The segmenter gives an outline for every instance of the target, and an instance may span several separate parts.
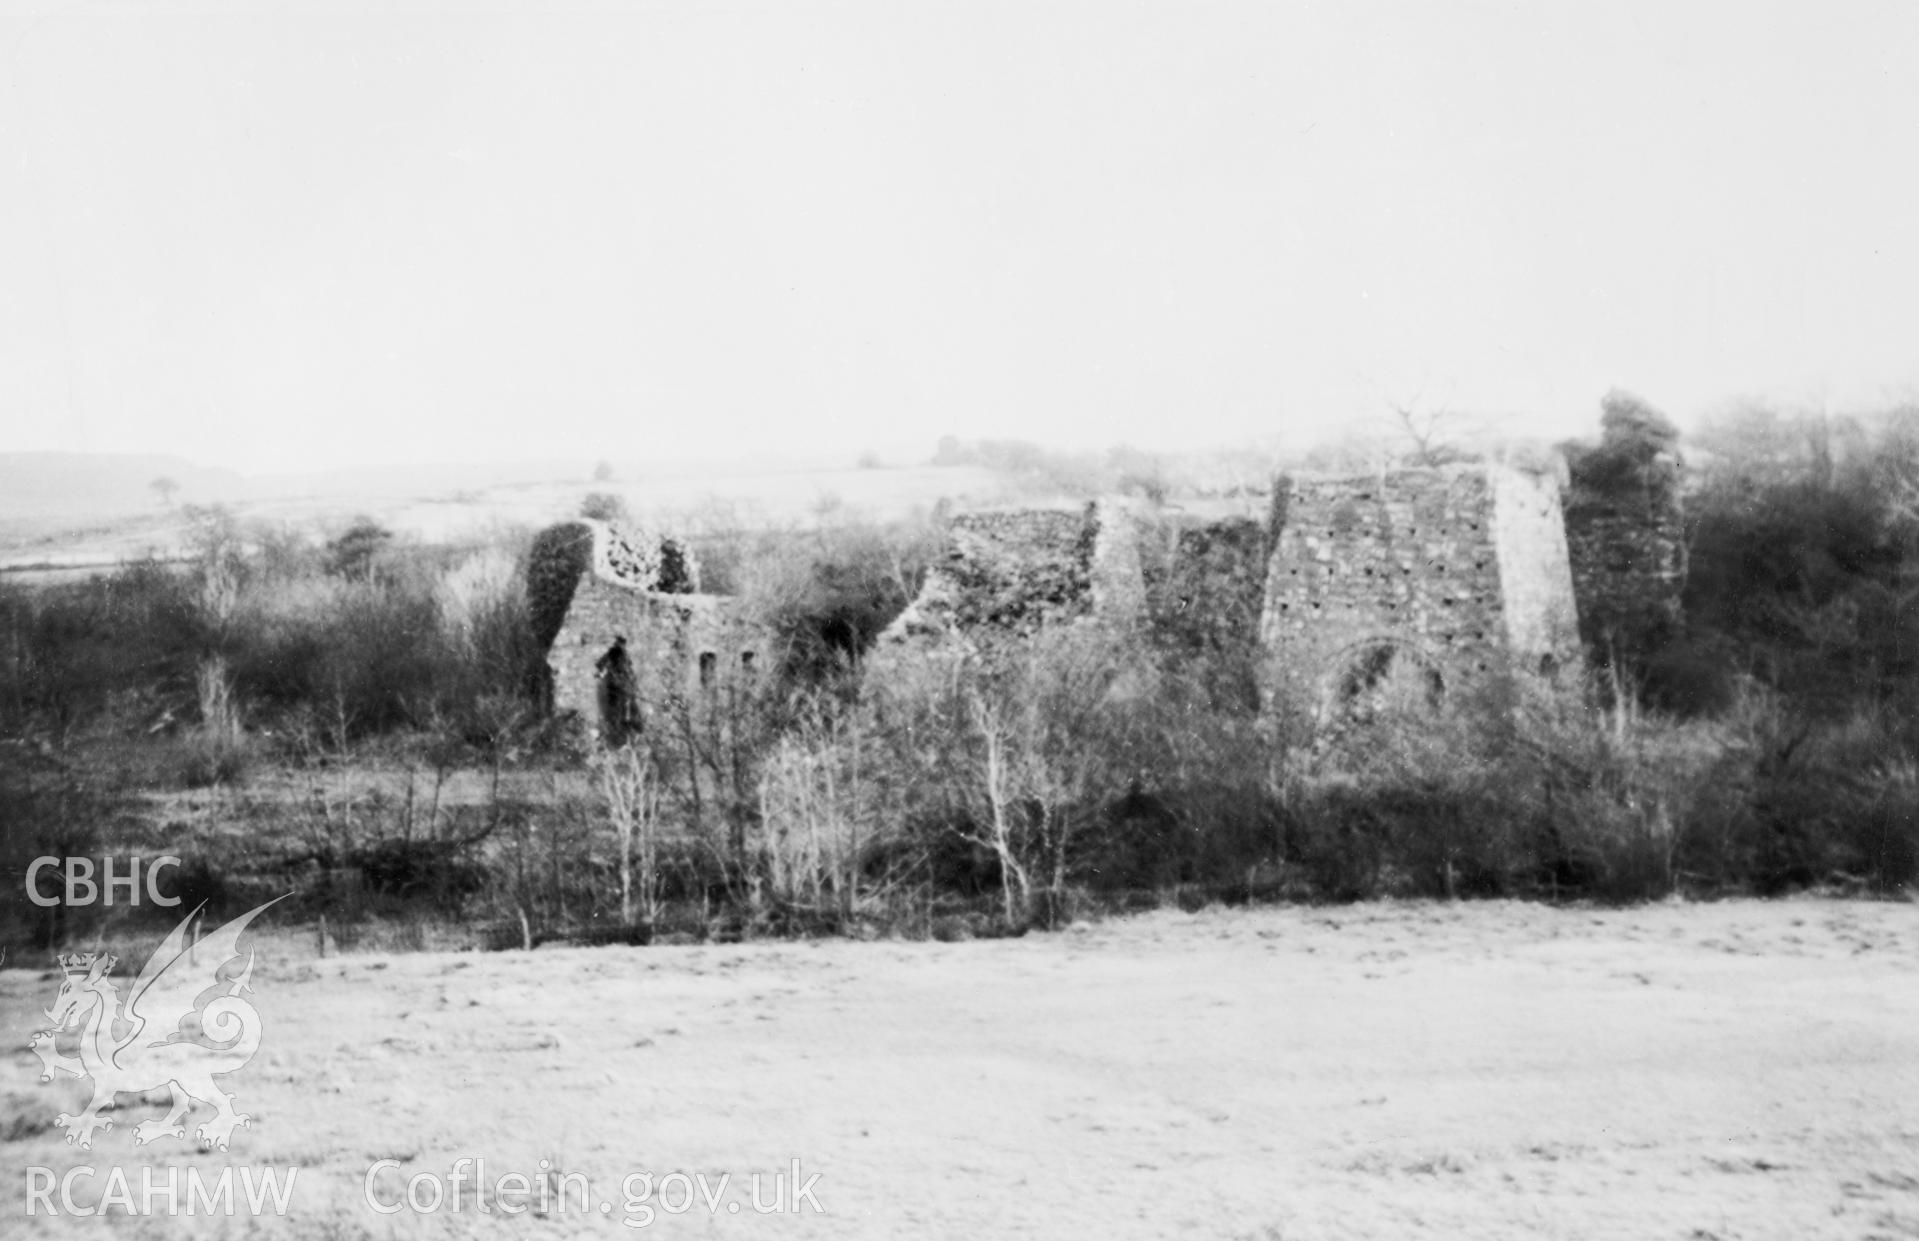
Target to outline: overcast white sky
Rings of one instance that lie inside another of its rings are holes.
[[[1919,387],[1919,4],[1066,3],[722,3],[38,4],[0,1],[0,449],[163,450],[255,471],[362,462],[723,454],[746,449],[929,448],[941,432],[1161,447],[1309,434],[1362,421],[1412,394],[1557,433],[1589,426],[1608,386],[1630,387],[1684,419],[1744,392],[1853,406]]]

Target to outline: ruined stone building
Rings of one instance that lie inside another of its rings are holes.
[[[673,539],[651,534],[630,536],[605,522],[582,520],[550,528],[537,539],[528,576],[536,630],[547,648],[553,711],[575,714],[592,736],[612,740],[645,728],[656,717],[763,674],[770,644],[763,629],[742,614],[736,599],[699,592],[698,570],[685,546]]]
[[[1497,672],[1547,677],[1586,654],[1606,654],[1628,637],[1644,648],[1677,635],[1684,573],[1676,459],[1601,446],[1571,472],[1558,452],[1427,468],[1394,468],[1362,475],[1280,477],[1270,499],[1175,506],[1124,499],[959,513],[950,520],[947,550],[868,658],[869,676],[932,658],[1015,644],[1047,627],[1093,623],[1190,657],[1214,694],[1269,710],[1282,703],[1321,718],[1396,693],[1438,698]],[[671,538],[626,536],[604,523],[581,520],[542,533],[529,577],[537,627],[548,646],[554,710],[575,713],[599,736],[613,737],[734,682],[766,674],[770,637],[729,598],[701,593],[691,554]]]
[[[881,671],[896,662],[1028,636],[1043,626],[1089,621],[1128,628],[1191,654],[1213,657],[1224,670],[1245,663],[1257,644],[1268,540],[1264,523],[1247,513],[1161,508],[1130,499],[1109,498],[1090,503],[1025,509],[993,509],[956,514],[950,523],[948,554],[929,569],[918,596],[884,633],[873,657]]]
[[[1684,565],[1673,563],[1679,520],[1676,492],[1565,511],[1565,460],[1554,453],[1434,468],[1397,468],[1365,475],[1281,477],[1266,513],[1204,513],[1107,500],[1081,506],[965,513],[954,518],[948,555],[930,569],[920,594],[882,637],[881,661],[993,644],[1053,624],[1088,622],[1134,627],[1162,646],[1209,658],[1223,670],[1246,667],[1261,704],[1292,703],[1321,715],[1390,688],[1436,697],[1495,671],[1548,675],[1580,658],[1582,616],[1654,615],[1676,619]]]

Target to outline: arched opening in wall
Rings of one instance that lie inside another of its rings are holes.
[[[1439,669],[1429,658],[1408,643],[1387,639],[1377,639],[1355,644],[1335,657],[1325,702],[1331,716],[1364,721],[1394,713],[1425,713],[1437,709],[1445,693],[1445,681]]]
[[[710,688],[713,684],[717,669],[718,657],[716,652],[706,651],[699,654],[698,661],[698,675],[700,688]]]
[[[619,746],[640,729],[640,713],[635,675],[625,636],[618,634],[612,644],[595,662],[597,698],[602,736],[609,745]]]

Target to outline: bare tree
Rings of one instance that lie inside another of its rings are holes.
[[[1009,926],[1019,923],[1030,899],[1031,880],[1021,858],[1017,800],[1010,725],[1000,708],[976,692],[971,702],[973,724],[983,743],[979,773],[980,787],[988,810],[984,823],[967,833],[965,839],[992,850],[1000,866],[1004,915]]]
[[[170,506],[174,497],[180,489],[180,484],[174,479],[168,476],[159,476],[152,480],[149,485],[150,489],[156,494],[163,506]]]
[[[623,747],[595,755],[601,789],[617,839],[622,925],[633,928],[638,912],[650,925],[657,920],[660,900],[659,873],[660,784],[646,750],[636,747]],[[637,862],[639,882],[637,889],[634,881]]]
[[[1414,464],[1424,467],[1436,467],[1459,460],[1464,455],[1457,442],[1462,430],[1458,413],[1446,405],[1422,405],[1424,394],[1423,387],[1404,401],[1388,401],[1388,407],[1401,430],[1411,442],[1410,456]]]
[[[966,838],[995,852],[1003,873],[1003,897],[1009,922],[1016,921],[1037,889],[1044,898],[1042,914],[1047,925],[1058,925],[1064,917],[1074,862],[1085,834],[1097,818],[1101,801],[1119,786],[1140,714],[1126,702],[1124,670],[1144,662],[1130,657],[1112,634],[1088,626],[1041,633],[1028,649],[970,688],[971,724],[979,740],[976,788],[981,810]]]

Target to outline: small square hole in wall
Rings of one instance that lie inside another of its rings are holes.
[[[756,652],[748,650],[741,653],[740,662],[742,670],[749,675],[754,672],[756,665]]]

